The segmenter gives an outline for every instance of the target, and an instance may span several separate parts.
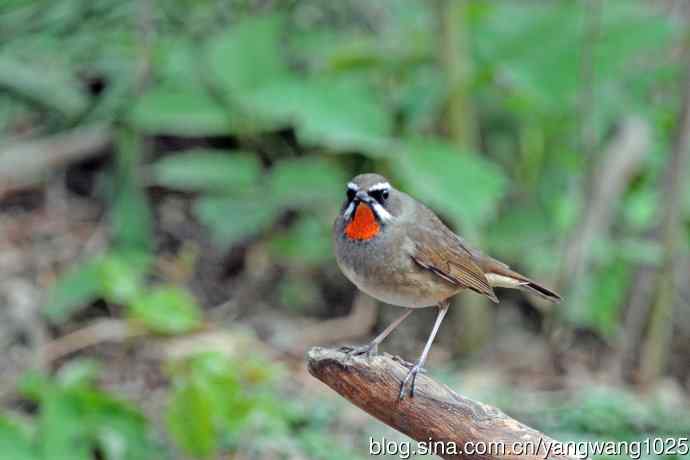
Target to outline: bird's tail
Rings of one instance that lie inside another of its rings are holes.
[[[486,257],[482,265],[487,279],[492,287],[501,287],[517,289],[536,295],[555,304],[562,300],[561,296],[555,292],[528,278],[512,270],[506,265],[492,258]]]

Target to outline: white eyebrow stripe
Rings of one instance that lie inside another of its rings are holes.
[[[369,192],[376,191],[385,190],[389,190],[391,187],[389,183],[387,182],[380,182],[371,186],[368,190]]]
[[[350,182],[347,184],[347,188],[351,190],[355,191],[359,190],[359,186],[356,184],[352,182]]]

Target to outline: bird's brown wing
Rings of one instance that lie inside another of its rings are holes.
[[[499,302],[484,273],[471,253],[450,230],[434,231],[419,227],[410,237],[414,243],[413,259],[419,266],[432,272],[450,283],[463,288],[467,288],[486,296],[494,302]]]

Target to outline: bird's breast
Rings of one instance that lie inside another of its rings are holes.
[[[352,241],[342,236],[336,240],[336,259],[343,274],[363,292],[379,300],[389,304],[411,308],[434,306],[457,292],[457,288],[445,282],[428,271],[420,268],[411,258],[405,240],[387,239],[382,235],[368,242]]]

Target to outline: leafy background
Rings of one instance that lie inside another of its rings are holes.
[[[503,303],[494,307],[471,295],[459,296],[430,359],[431,373],[468,394],[496,404],[517,417],[561,439],[620,439],[687,435],[690,347],[688,272],[690,193],[685,149],[675,147],[682,126],[683,92],[687,84],[685,43],[690,35],[686,2],[657,0],[509,1],[272,1],[268,0],[56,1],[5,0],[0,7],[0,268],[1,385],[0,452],[12,459],[265,458],[364,458],[369,436],[399,436],[338,400],[305,373],[302,355],[310,345],[364,341],[396,315],[392,307],[357,308],[364,300],[334,267],[329,228],[344,196],[344,183],[357,172],[376,171],[429,205],[470,242],[564,293],[566,301],[553,309],[513,292],[500,292]],[[419,322],[402,326],[385,347],[410,359],[417,355],[431,324],[430,312],[418,312]],[[355,326],[334,329],[333,320],[352,317]]]

